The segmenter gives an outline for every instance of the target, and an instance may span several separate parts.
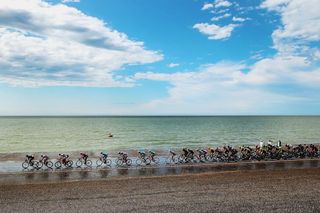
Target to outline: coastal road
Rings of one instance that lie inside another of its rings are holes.
[[[246,161],[226,163],[207,163],[185,164],[178,164],[170,165],[164,164],[147,166],[115,167],[101,167],[65,169],[59,169],[53,170],[49,169],[33,170],[23,170],[16,168],[9,172],[5,170],[0,171],[0,184],[19,184],[43,182],[56,182],[82,180],[95,180],[119,177],[134,177],[159,176],[189,174],[197,174],[211,172],[234,171],[268,170],[301,169],[316,168],[320,168],[320,159],[300,159],[296,160],[265,161],[256,162],[258,161]]]
[[[320,168],[315,168],[302,169],[262,170],[246,170],[211,172],[207,172],[199,174],[187,174],[145,177],[121,177],[88,181],[82,180],[65,182],[49,183],[18,184],[0,185],[0,212],[128,212],[320,212],[320,203],[319,199],[320,191]]]

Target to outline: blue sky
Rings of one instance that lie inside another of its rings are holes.
[[[1,0],[0,8],[0,115],[185,115],[276,114],[320,114],[320,15],[317,10],[320,6],[320,0],[305,1],[301,0],[212,0],[208,1],[198,0],[62,0]]]

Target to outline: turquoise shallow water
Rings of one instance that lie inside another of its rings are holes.
[[[0,153],[31,152],[43,152],[73,151],[84,150],[88,151],[105,150],[136,149],[148,148],[149,149],[165,149],[185,147],[198,147],[217,146],[226,144],[235,145],[251,145],[256,144],[261,140],[281,140],[285,143],[297,144],[298,143],[320,143],[320,116],[307,117],[253,116],[220,116],[216,117],[10,117],[0,117]],[[108,138],[106,134],[110,132],[114,133],[114,138]]]

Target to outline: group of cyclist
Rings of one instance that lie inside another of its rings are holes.
[[[278,160],[283,159],[306,158],[320,157],[319,145],[309,144],[300,144],[295,146],[288,144],[282,146],[280,140],[277,145],[273,145],[270,140],[267,144],[261,143],[255,147],[245,146],[240,146],[238,149],[230,146],[216,147],[217,148],[210,147],[207,149],[199,149],[193,150],[189,148],[183,148],[178,155],[176,151],[170,150],[170,157],[168,158],[169,162],[179,163],[200,162],[208,161],[217,162],[226,162],[244,160]],[[138,151],[138,158],[136,162],[138,165],[142,163],[149,164],[152,162],[158,164],[160,160],[157,156],[156,152],[150,150],[149,152],[143,151]],[[69,158],[69,154],[59,153],[56,165],[57,169],[59,164],[68,167],[72,167],[72,162]],[[128,158],[128,153],[124,152],[118,152],[118,157],[115,162],[117,166],[125,164],[131,166],[132,160]],[[112,161],[107,157],[109,156],[107,152],[101,152],[96,164],[99,166],[105,164],[111,167]],[[26,162],[28,166],[35,167],[34,163],[36,162],[34,155],[26,155]],[[42,154],[40,159],[38,162],[48,167],[49,159],[48,155]],[[81,152],[79,160],[83,160],[84,164],[88,166],[88,160],[89,154]],[[90,167],[92,162],[90,160]]]
[[[196,149],[196,152],[191,149],[187,148],[183,148],[180,155],[175,152],[171,150],[170,152],[171,158],[169,158],[169,162],[178,162],[182,163],[195,162],[211,161],[216,162],[232,162],[243,160],[272,160],[304,158],[308,157],[309,158],[320,157],[320,152],[319,147],[313,144],[302,144],[295,146],[288,144],[282,146],[280,140],[277,145],[273,145],[270,140],[265,146],[263,142],[254,147],[246,146],[240,146],[239,148],[235,148],[230,146],[216,147],[217,148],[210,147],[207,149]]]

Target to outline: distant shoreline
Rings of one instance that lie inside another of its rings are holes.
[[[122,118],[139,117],[154,117],[158,118],[163,117],[320,117],[319,113],[314,115],[310,114],[305,115],[301,114],[302,115],[0,115],[0,118],[111,118],[116,117],[114,118],[119,118],[124,117]]]

